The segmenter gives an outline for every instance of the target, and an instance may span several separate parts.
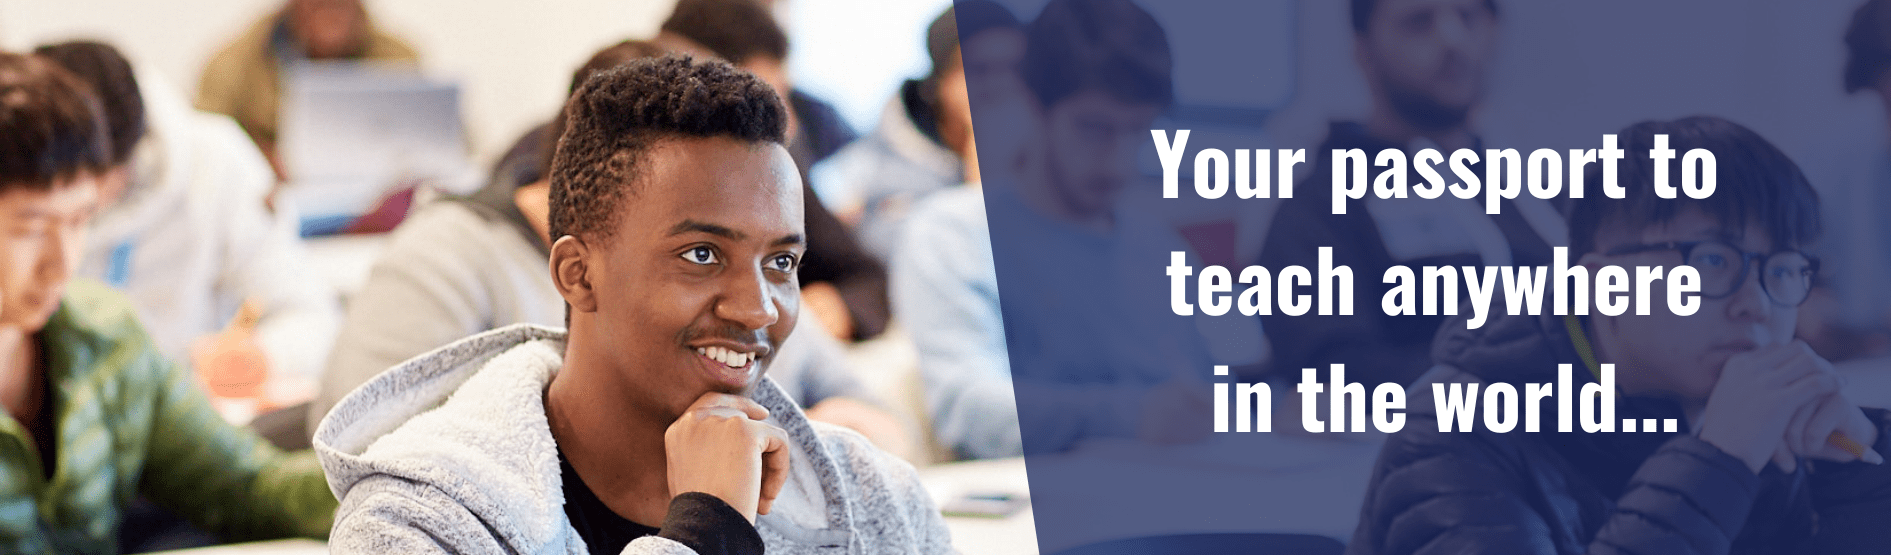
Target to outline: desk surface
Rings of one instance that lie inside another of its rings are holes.
[[[943,505],[950,500],[967,493],[999,493],[1024,494],[1028,492],[1025,463],[1021,458],[939,464],[921,469],[920,478],[937,504]],[[969,554],[1026,555],[1038,553],[1032,510],[1028,508],[1007,518],[950,517],[945,518],[957,552]]]

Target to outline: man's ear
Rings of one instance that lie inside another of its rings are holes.
[[[589,264],[590,248],[585,242],[576,236],[566,235],[554,242],[551,248],[550,261],[550,268],[555,287],[573,311],[590,313],[596,311],[596,300],[589,273]]]

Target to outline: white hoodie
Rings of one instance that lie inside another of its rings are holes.
[[[244,300],[254,299],[262,310],[256,338],[277,375],[311,383],[320,371],[340,322],[340,307],[334,291],[309,264],[290,207],[278,205],[273,215],[264,202],[275,181],[266,160],[239,127],[227,117],[193,110],[159,75],[142,70],[136,75],[147,110],[148,133],[133,153],[132,183],[123,198],[94,219],[80,274],[102,280],[127,294],[163,355],[187,364],[190,345],[195,338],[222,330]]]
[[[313,442],[332,489],[341,503],[329,541],[334,553],[588,553],[566,516],[558,451],[544,412],[543,391],[563,365],[564,331],[521,323],[470,337],[393,367],[343,398],[320,424]],[[770,554],[886,554],[951,552],[947,528],[911,466],[850,431],[808,419],[770,379],[764,379],[749,395],[772,413],[768,422],[786,430],[793,445],[790,477],[769,513],[757,519],[757,529]],[[691,554],[689,547],[652,535],[630,542],[623,554]]]

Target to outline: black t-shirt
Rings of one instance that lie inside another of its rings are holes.
[[[684,493],[673,498],[661,530],[631,521],[609,509],[580,478],[561,450],[559,454],[566,515],[592,555],[613,555],[621,553],[627,544],[638,538],[653,535],[676,541],[703,555],[759,555],[765,552],[759,533],[743,515],[717,497],[701,492]]]

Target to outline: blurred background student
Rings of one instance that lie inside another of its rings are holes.
[[[94,280],[73,279],[102,187],[117,166],[100,101],[85,83],[45,57],[0,52],[0,138],[0,225],[8,239],[0,243],[0,402],[6,413],[0,429],[0,515],[0,545],[12,553],[115,552],[125,548],[128,509],[138,497],[148,499],[225,540],[326,535],[336,504],[311,453],[285,454],[248,430],[230,424],[213,409],[196,379],[160,352],[145,334],[127,299]]]
[[[96,216],[79,272],[127,293],[164,356],[193,366],[210,384],[236,384],[269,381],[288,395],[305,394],[313,385],[341,319],[333,290],[313,268],[293,223],[265,205],[274,180],[265,160],[228,117],[193,110],[159,78],[143,78],[116,48],[100,42],[76,41],[42,46],[34,52],[72,71],[97,93],[107,126],[112,167],[101,178],[100,213]]]
[[[418,57],[410,44],[375,25],[362,0],[289,0],[280,11],[264,16],[214,57],[203,71],[195,103],[198,109],[227,115],[236,120],[265,154],[279,177],[287,176],[277,150],[284,75],[306,61],[350,60],[373,60],[415,63]]]
[[[867,250],[882,261],[891,259],[906,214],[928,194],[979,179],[967,77],[968,67],[980,70],[981,86],[1009,82],[999,74],[1016,74],[1025,39],[1019,22],[1007,9],[989,1],[960,1],[933,21],[924,37],[931,66],[927,75],[920,79],[908,79],[887,103],[876,128],[816,168],[813,182],[821,188],[821,202],[832,205]],[[981,107],[994,108],[1006,99],[983,97]],[[1004,92],[1022,97],[1022,87]],[[968,37],[964,48],[960,44],[961,35]]]

